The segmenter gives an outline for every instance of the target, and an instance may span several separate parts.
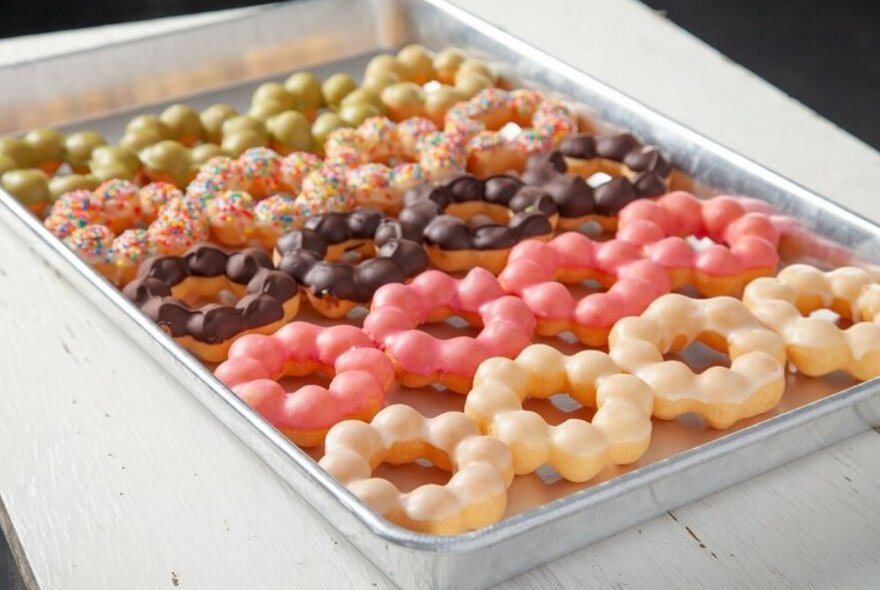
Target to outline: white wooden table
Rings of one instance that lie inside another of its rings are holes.
[[[114,588],[389,588],[390,583],[189,395],[35,255],[2,230],[0,240],[0,519],[28,583],[45,589]],[[651,588],[716,587],[880,588],[880,431],[871,431],[656,519],[507,582],[504,588]],[[479,15],[727,145],[874,219],[880,219],[880,155],[633,0],[565,2],[560,0],[527,1],[492,0],[471,8]],[[0,63],[100,42],[110,36],[131,36],[175,24],[160,22],[0,42]]]

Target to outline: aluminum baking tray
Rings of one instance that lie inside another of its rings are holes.
[[[415,41],[434,48],[455,45],[509,65],[509,73],[534,84],[562,92],[585,104],[593,118],[636,132],[644,141],[660,145],[678,166],[704,186],[761,198],[804,221],[814,231],[851,249],[854,259],[880,261],[880,228],[655,112],[598,81],[441,0],[308,0],[243,11],[230,20],[0,69],[2,130],[66,122],[66,129],[89,127],[117,139],[126,121],[136,112],[158,112],[171,96],[200,108],[221,100],[243,108],[255,83],[306,66],[323,75],[336,71],[360,72],[372,54]],[[733,430],[700,434],[671,422],[658,425],[652,450],[632,469],[606,473],[586,486],[544,485],[542,506],[513,502],[506,518],[490,528],[452,537],[427,536],[399,528],[375,514],[317,466],[312,458],[279,433],[212,377],[211,372],[150,322],[113,287],[52,236],[16,201],[0,190],[0,218],[30,247],[53,265],[235,433],[400,587],[482,588],[618,532],[647,519],[880,424],[880,384],[827,380],[789,384],[784,402],[774,414],[738,424]]]

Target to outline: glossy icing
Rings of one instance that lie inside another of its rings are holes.
[[[420,532],[450,535],[487,526],[502,519],[507,502],[507,489],[513,478],[513,464],[509,448],[500,439],[482,435],[474,422],[463,413],[449,412],[428,419],[407,405],[392,405],[379,412],[370,423],[346,421],[336,425],[327,434],[324,455],[319,464],[359,498],[383,516],[400,525]],[[382,462],[398,465],[412,462],[421,458],[428,459],[436,466],[453,474],[446,485],[427,484],[405,493],[388,480],[372,476],[373,469]]]
[[[717,297],[699,300],[676,294],[667,294],[653,302],[640,316],[624,318],[615,324],[609,335],[609,353],[614,362],[623,370],[643,379],[655,391],[654,416],[663,419],[672,419],[691,412],[701,415],[713,428],[725,428],[739,420],[768,411],[777,405],[785,389],[785,348],[781,338],[758,321],[741,301],[730,297]],[[664,354],[682,350],[696,340],[730,355],[730,367],[714,366],[698,374],[682,361],[665,359]]]
[[[240,338],[230,347],[228,359],[217,367],[214,375],[271,423],[302,446],[315,446],[321,443],[326,430],[341,420],[354,417],[368,419],[384,405],[385,394],[394,382],[394,368],[389,360],[359,328],[343,325],[323,327],[305,322],[292,322],[270,335],[250,335]],[[289,393],[278,381],[285,376],[304,376],[318,371],[328,373],[332,378],[328,386],[306,385]]]
[[[583,351],[569,357],[549,346],[536,344],[526,348],[513,360],[497,357],[484,361],[477,370],[472,390],[467,394],[464,412],[477,422],[483,432],[499,438],[510,446],[516,474],[529,474],[545,464],[551,465],[567,480],[580,482],[589,480],[608,464],[629,464],[639,459],[647,449],[651,441],[652,390],[638,377],[623,374],[607,354],[597,351]],[[547,424],[539,413],[524,410],[522,404],[526,398],[547,398],[563,391],[583,405],[598,408],[591,422],[573,418],[555,426]]]
[[[801,263],[784,268],[775,278],[758,278],[747,286],[742,301],[754,313],[758,320],[783,338],[789,360],[802,372],[811,376],[821,376],[839,370],[845,371],[861,380],[867,380],[880,375],[880,327],[874,322],[880,311],[880,283],[867,271],[854,267],[843,267],[827,272]],[[813,312],[822,309],[831,310],[854,324],[842,330],[835,320],[827,317],[810,317]]]
[[[429,270],[417,276],[409,284],[391,284],[383,286],[375,293],[368,316],[364,320],[364,331],[390,355],[398,367],[399,379],[405,386],[419,387],[432,382],[442,383],[456,392],[466,393],[479,363],[492,356],[514,357],[528,344],[535,326],[535,318],[524,302],[517,297],[506,295],[495,277],[484,269],[474,268],[463,279],[457,279],[439,271]],[[455,314],[483,328],[477,337],[462,336],[443,341],[417,328],[423,324],[442,320]]]

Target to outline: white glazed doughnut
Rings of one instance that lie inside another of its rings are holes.
[[[760,278],[751,282],[745,289],[743,301],[761,322],[783,338],[788,358],[800,372],[810,376],[821,376],[839,370],[846,371],[858,379],[867,380],[880,375],[880,327],[875,323],[880,311],[880,283],[866,271],[855,267],[842,267],[826,273],[809,265],[797,264],[785,268],[774,278]],[[831,318],[809,317],[811,313],[820,309],[827,309],[854,323],[843,331]]]
[[[714,428],[725,428],[742,419],[768,411],[779,403],[785,387],[785,353],[782,339],[759,322],[742,302],[729,296],[699,300],[676,294],[667,294],[654,301],[640,316],[624,318],[616,323],[609,336],[610,356],[622,369],[643,379],[655,391],[654,416],[663,419],[672,419],[689,412],[700,414]],[[731,367],[714,366],[699,374],[680,361],[663,359],[665,353],[683,349],[696,340],[718,350],[727,352],[731,360]]]
[[[474,419],[485,433],[499,438],[509,445],[513,454],[515,474],[528,474],[547,462],[567,480],[580,482],[589,480],[608,464],[629,464],[639,459],[650,445],[652,425],[653,391],[636,376],[622,374],[608,355],[599,351],[583,351],[569,357],[549,346],[537,344],[526,348],[513,360],[497,357],[483,361],[476,374],[473,387],[466,400],[465,413]],[[548,425],[538,413],[523,410],[522,403],[526,398],[546,398],[565,391],[583,405],[599,407],[591,422],[570,418],[558,426]]]
[[[330,429],[325,441],[325,454],[319,464],[369,506],[394,523],[419,532],[448,535],[456,534],[490,525],[502,519],[507,503],[507,489],[513,479],[513,466],[509,448],[497,438],[481,435],[475,423],[461,412],[448,412],[428,419],[407,405],[393,405],[381,410],[369,424],[357,421],[343,421]],[[420,458],[426,458],[439,468],[454,473],[446,485],[425,484],[405,494],[390,481],[372,476],[373,470],[383,462],[395,465],[410,463]]]

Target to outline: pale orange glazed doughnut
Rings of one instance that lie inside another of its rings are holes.
[[[785,352],[782,339],[759,322],[741,301],[727,296],[698,300],[677,294],[667,294],[654,301],[640,316],[621,319],[612,329],[609,338],[610,356],[622,369],[643,379],[655,391],[654,416],[663,419],[672,419],[690,412],[699,414],[714,428],[726,428],[739,420],[769,411],[779,403],[785,387]],[[727,352],[731,360],[730,368],[714,366],[697,375],[683,362],[664,359],[664,354],[683,349],[697,339],[718,350]]]
[[[549,463],[566,480],[580,482],[589,480],[608,464],[629,464],[639,459],[651,443],[653,392],[640,378],[622,373],[607,354],[597,351],[583,351],[569,357],[549,346],[536,344],[526,348],[513,360],[497,357],[484,361],[477,370],[473,388],[467,397],[464,412],[477,422],[483,432],[501,439],[511,447],[515,474],[528,474]],[[558,426],[548,425],[539,413],[523,410],[522,403],[526,398],[546,398],[565,391],[584,406],[599,407],[591,422],[570,418]]]
[[[513,478],[513,464],[509,448],[497,438],[482,435],[474,422],[461,412],[449,412],[427,419],[407,405],[392,405],[379,412],[369,424],[357,421],[345,421],[334,426],[326,436],[325,453],[319,464],[376,512],[398,525],[420,532],[443,535],[451,535],[487,526],[500,520],[506,508],[508,488]],[[389,480],[372,477],[373,470],[383,462],[395,465],[410,463],[420,458],[426,458],[439,468],[454,473],[446,485],[427,484],[404,494]]]
[[[787,356],[800,372],[810,376],[821,376],[842,369],[860,380],[868,380],[880,375],[880,327],[875,323],[880,312],[880,284],[868,271],[853,267],[842,267],[826,273],[809,265],[797,264],[785,268],[774,278],[760,278],[747,285],[742,301],[763,324],[781,336],[785,343]],[[832,319],[808,316],[818,309],[828,309],[853,322],[852,326],[842,331]]]

